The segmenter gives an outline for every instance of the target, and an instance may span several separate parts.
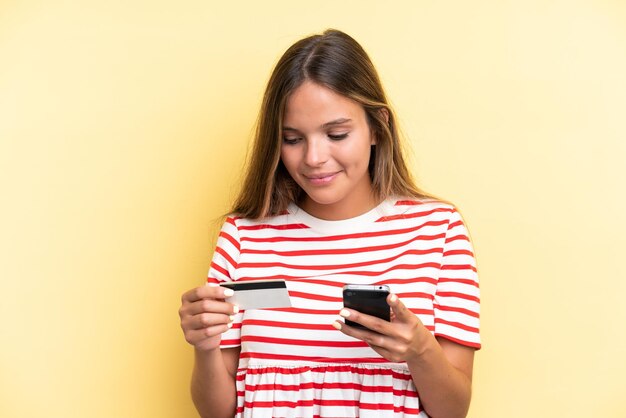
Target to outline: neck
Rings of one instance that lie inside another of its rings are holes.
[[[358,197],[346,198],[341,201],[330,204],[321,204],[312,200],[306,195],[300,205],[302,209],[311,215],[320,219],[333,221],[353,218],[368,212],[380,204],[380,200],[374,194],[371,190],[369,192]]]

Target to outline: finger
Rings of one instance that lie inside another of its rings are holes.
[[[337,320],[332,323],[332,326],[336,329],[340,331],[344,334],[355,338],[362,339],[362,335],[361,335],[360,331],[362,331],[361,329],[354,327],[351,326],[341,321]]]
[[[185,319],[183,325],[185,329],[197,330],[200,329],[207,328],[218,325],[231,323],[234,319],[234,315],[229,315],[213,313],[204,313],[195,315]]]
[[[346,335],[356,338],[365,342],[371,346],[386,346],[388,338],[384,335],[367,329],[358,328],[351,326],[339,321],[335,321],[332,325]]]
[[[347,335],[365,342],[375,351],[387,360],[395,362],[403,361],[402,353],[398,353],[398,342],[392,337],[367,330],[352,327],[340,321],[336,321],[331,325],[338,330]]]
[[[204,299],[187,304],[184,309],[184,315],[195,315],[203,313],[218,313],[230,315],[235,314],[239,312],[238,306],[230,303],[218,300],[212,299]]]
[[[201,342],[206,339],[214,337],[218,335],[222,334],[232,327],[232,323],[227,324],[221,324],[197,330],[189,330],[185,332],[185,337],[186,341],[193,345],[197,344]]]
[[[234,291],[233,290],[217,286],[205,285],[190,290],[183,294],[182,299],[182,303],[189,302],[195,302],[204,299],[224,299],[233,295]]]
[[[343,317],[352,321],[360,324],[371,330],[381,334],[387,334],[390,332],[389,327],[390,323],[387,321],[374,316],[369,315],[350,309],[344,308],[338,313]]]
[[[387,299],[387,301],[392,311],[392,317],[394,320],[394,322],[406,322],[410,320],[415,316],[404,304],[398,297],[396,294],[390,294]]]

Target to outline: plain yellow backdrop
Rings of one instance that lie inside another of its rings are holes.
[[[140,1],[5,1],[0,2],[0,416],[9,418],[62,417],[195,417],[188,391],[192,352],[180,332],[177,313],[181,293],[204,282],[219,221],[236,193],[263,88],[277,57],[296,39],[332,26],[350,33],[366,48],[377,66],[409,140],[415,173],[421,186],[458,204],[472,232],[481,277],[483,349],[477,354],[471,418],[564,417],[625,417],[626,289],[626,197],[626,4],[622,1],[352,1],[284,2]]]

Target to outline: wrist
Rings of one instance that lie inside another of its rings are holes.
[[[221,351],[219,347],[216,347],[207,349],[203,349],[196,347],[194,347],[194,355],[197,361],[209,361],[213,359],[221,354]]]
[[[441,351],[441,348],[435,337],[428,331],[426,331],[421,339],[419,337],[420,344],[412,350],[413,352],[407,361],[407,365],[411,366],[412,365],[420,365],[426,363],[439,351]]]

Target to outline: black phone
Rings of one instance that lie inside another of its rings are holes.
[[[365,314],[375,316],[390,322],[390,308],[387,302],[387,297],[390,293],[390,288],[386,285],[360,285],[348,284],[343,287],[343,299],[344,307],[352,309]],[[345,323],[350,326],[358,328],[365,328],[364,326],[346,318]]]

